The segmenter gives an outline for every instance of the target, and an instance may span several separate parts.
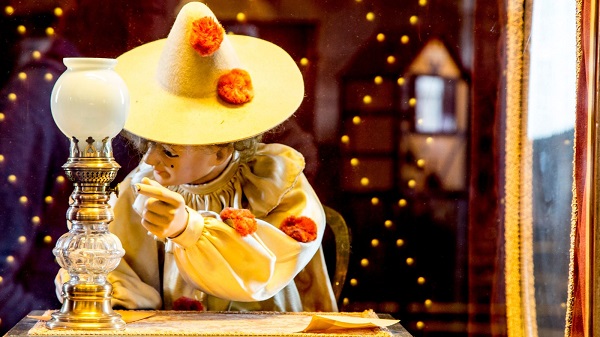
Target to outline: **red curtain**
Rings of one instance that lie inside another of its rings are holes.
[[[503,138],[501,126],[504,97],[504,78],[503,73],[505,58],[504,44],[505,34],[502,28],[506,26],[505,0],[495,1],[475,1],[473,30],[474,48],[471,93],[472,100],[470,157],[471,155],[469,202],[469,272],[469,298],[468,336],[474,337],[483,336],[506,336],[503,254],[503,234],[500,206],[500,200],[503,183],[501,142]]]

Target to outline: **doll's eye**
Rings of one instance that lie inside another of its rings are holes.
[[[162,151],[166,154],[165,155],[171,158],[175,158],[180,156],[179,155],[175,154],[169,150],[165,149]]]
[[[163,152],[166,156],[170,158],[174,158],[179,157],[174,150],[167,146],[163,145]]]

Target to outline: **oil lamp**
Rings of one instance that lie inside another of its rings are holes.
[[[46,324],[49,329],[121,329],[126,325],[120,315],[111,309],[112,285],[107,280],[107,274],[118,266],[124,251],[118,237],[109,232],[108,225],[114,218],[114,214],[108,202],[113,191],[109,184],[113,181],[120,166],[113,157],[111,142],[124,126],[129,107],[129,96],[125,83],[114,70],[117,60],[102,58],[66,58],[62,61],[68,68],[57,80],[51,95],[51,109],[54,120],[59,128],[70,140],[70,151],[68,160],[63,166],[67,177],[74,183],[74,189],[66,216],[69,231],[59,238],[53,251],[59,265],[68,271],[70,279],[62,285],[63,305]]]

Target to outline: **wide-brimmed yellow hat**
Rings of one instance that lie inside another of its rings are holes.
[[[297,110],[304,96],[304,84],[301,72],[293,59],[281,47],[264,40],[247,36],[226,34],[213,13],[204,3],[190,2],[181,9],[167,38],[142,45],[120,56],[115,69],[125,81],[129,89],[131,106],[124,129],[136,135],[157,142],[182,145],[201,145],[227,143],[252,137],[269,130],[283,122]]]

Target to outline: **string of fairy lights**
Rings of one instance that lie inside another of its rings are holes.
[[[9,174],[5,179],[9,184],[17,186],[24,177],[18,177],[14,174]],[[12,6],[5,6],[3,12],[6,17],[12,16],[18,13],[18,10]],[[21,36],[27,36],[28,30],[25,25],[20,24],[16,28],[16,33]],[[14,104],[19,104],[17,93],[10,92],[5,99]],[[18,196],[18,203],[24,207],[31,203],[27,195]],[[42,218],[38,215],[32,215],[31,222],[34,226],[38,226],[42,224]],[[27,72],[18,72],[17,77],[20,81],[37,80],[39,79],[29,79]],[[30,57],[35,60],[39,60],[43,54],[38,50],[32,50]],[[50,246],[54,240],[50,235],[43,236],[43,242]],[[56,33],[54,27],[47,27],[45,30],[46,35],[50,37]],[[56,17],[61,17],[63,14],[63,9],[57,6],[53,12]],[[45,73],[43,80],[51,82],[55,79],[52,73]],[[20,236],[16,239],[20,245],[27,243],[28,238],[25,236]],[[46,204],[52,204],[55,200],[50,194],[43,199]],[[15,264],[15,257],[9,254],[5,259],[8,264]],[[66,178],[61,175],[56,178],[56,183],[61,184],[65,184]],[[7,159],[4,154],[0,153],[0,165],[4,164]],[[0,123],[5,121],[6,117],[3,111],[0,111]],[[0,286],[5,279],[0,274]]]
[[[12,6],[6,6],[3,11],[4,15],[8,17],[15,15],[19,9]],[[367,23],[374,23],[378,15],[372,11],[367,11],[364,16]],[[10,173],[5,179],[11,184],[16,185],[22,178]],[[16,26],[16,33],[22,36],[27,36],[28,28],[23,24]],[[343,146],[349,146],[354,140],[347,134],[341,136],[340,140]],[[366,175],[359,178],[359,184],[364,187],[368,187],[372,179]],[[374,99],[372,95],[367,94],[362,97],[362,103],[367,106],[373,103]],[[352,118],[352,124],[359,127],[364,121],[364,117],[357,115]],[[370,246],[375,250],[382,244],[379,238],[370,238]],[[419,16],[410,14],[408,21],[410,25],[415,26],[419,24]],[[7,97],[8,101],[18,104],[19,98],[16,93],[9,93]],[[399,43],[406,45],[411,42],[411,37],[407,34],[400,37]],[[236,19],[239,23],[247,22],[247,17],[245,13],[237,13]],[[31,217],[31,223],[36,226],[41,224],[42,220],[38,214]],[[407,266],[414,266],[417,258],[407,256],[404,262]],[[298,64],[303,67],[309,66],[310,61],[307,57],[303,57],[298,60]],[[350,159],[350,166],[357,168],[361,165],[361,161],[355,157]],[[367,258],[361,258],[359,262],[361,267],[367,268],[372,262]],[[384,81],[384,76],[378,75],[373,78],[374,85],[381,85]],[[23,81],[34,80],[29,78],[27,73],[21,72],[17,74],[19,80]],[[57,7],[52,11],[58,19],[65,13],[62,8]],[[398,249],[406,244],[405,239],[396,237],[395,244]],[[45,32],[48,37],[54,36],[56,32],[54,27],[46,27]],[[389,37],[382,33],[378,33],[375,37],[378,42],[384,42]],[[398,61],[394,55],[388,55],[385,60],[389,65],[393,64]],[[417,167],[424,168],[427,160],[419,157],[416,161]],[[397,86],[404,86],[407,82],[403,76],[399,76],[396,80]],[[25,206],[31,201],[24,195],[19,197],[19,203]],[[408,206],[408,201],[402,198],[397,201],[398,207],[403,208]],[[433,300],[428,298],[423,300],[424,308],[432,308]],[[42,55],[39,50],[33,50],[30,56],[34,59],[40,59]],[[424,276],[420,276],[414,281],[421,286],[428,282]],[[412,189],[418,187],[415,179],[407,180],[407,186]],[[376,195],[369,200],[374,207],[382,202]],[[388,219],[384,221],[383,226],[388,229],[392,228],[394,224],[392,220]],[[65,184],[66,178],[60,174],[56,179],[56,184]],[[54,76],[50,73],[46,73],[43,80],[49,82],[53,82]],[[356,287],[360,281],[355,277],[348,280],[351,286]],[[422,321],[418,321],[413,325],[418,329],[424,329],[426,324]],[[417,103],[415,98],[410,98],[408,102],[409,106],[414,108]],[[46,244],[50,244],[55,240],[51,236],[47,236],[43,239]],[[44,202],[50,204],[55,201],[51,195],[45,197]],[[17,241],[21,244],[25,244],[28,239],[24,236],[20,236]],[[420,7],[424,7],[428,4],[427,0],[417,0]],[[14,263],[14,257],[10,255],[5,258],[8,263]],[[7,160],[4,155],[0,153],[0,166]],[[431,144],[435,141],[432,136],[426,139],[426,144]],[[344,305],[350,304],[350,299],[346,297],[342,300]],[[0,110],[0,123],[4,121],[6,117]],[[362,3],[364,0],[353,0],[357,3]],[[0,274],[0,286],[4,280]]]
[[[369,176],[366,170],[357,176],[358,184],[364,188],[368,189],[371,184],[374,177]],[[348,134],[343,134],[340,139],[342,148],[348,150],[353,144],[351,143],[361,141],[361,139],[354,139]],[[363,107],[368,109],[371,105],[375,103],[374,95],[368,93],[362,96],[362,101]],[[351,122],[354,127],[359,127],[364,124],[368,117],[360,116],[360,113],[351,117]],[[353,156],[349,160],[350,165],[357,173],[361,163],[361,159]],[[379,238],[375,237],[370,238],[370,247],[375,250],[381,247],[382,243]],[[375,90],[385,82],[384,76],[380,75],[376,75],[373,79],[375,86]],[[368,268],[371,264],[369,258],[363,257],[358,259],[357,263],[363,268]],[[411,42],[410,34],[402,34],[399,39],[400,45],[407,45]],[[423,170],[427,164],[425,158],[415,158],[415,166]],[[407,256],[403,262],[406,266],[411,267],[416,265],[416,257]],[[394,243],[398,250],[406,245],[405,239],[401,237],[396,237]],[[408,19],[410,26],[416,26],[419,22],[419,15],[410,15]],[[430,297],[423,299],[423,306],[426,310],[432,308],[434,302]],[[425,323],[421,319],[411,323],[416,329],[421,330],[425,329]],[[403,88],[408,82],[402,74],[396,80],[396,85]],[[385,60],[386,64],[393,65],[398,61],[396,55],[388,55]],[[389,38],[383,33],[377,33],[375,36],[376,41],[380,43],[384,42]],[[407,179],[406,186],[411,189],[418,188],[416,179]],[[427,280],[425,276],[417,276],[415,281],[417,285],[421,286],[426,284]],[[408,206],[408,199],[402,198],[397,201],[397,207],[404,208]],[[384,229],[390,229],[395,225],[392,219],[386,219],[383,223]],[[373,22],[376,18],[376,14],[370,11],[365,14],[366,21]],[[356,276],[350,278],[349,282],[350,286],[356,287],[360,284],[359,280]],[[372,196],[370,200],[371,205],[376,206],[382,202],[378,196]],[[410,108],[414,108],[417,103],[416,97],[410,97],[407,103]],[[430,136],[425,139],[425,145],[432,145],[434,142],[434,138]],[[387,312],[395,312],[394,304],[387,303]],[[349,305],[351,301],[348,297],[343,297],[343,306]],[[427,0],[418,0],[419,6],[423,7],[427,5]],[[355,0],[358,4],[363,0]],[[422,120],[418,120],[417,123],[422,123]]]

